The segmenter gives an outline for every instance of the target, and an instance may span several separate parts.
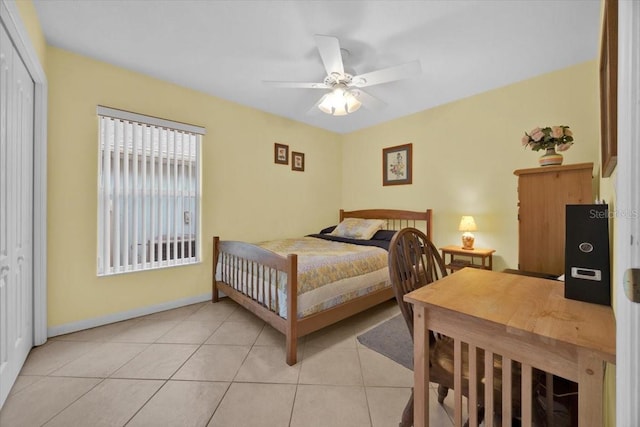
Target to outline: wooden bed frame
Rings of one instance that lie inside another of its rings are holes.
[[[307,335],[390,299],[395,297],[390,287],[350,300],[326,310],[301,318],[297,318],[297,254],[290,254],[285,257],[249,243],[234,241],[221,241],[217,236],[213,238],[214,249],[212,288],[212,303],[219,302],[219,290],[286,336],[286,363],[293,366],[297,360],[297,338]],[[431,241],[432,225],[432,213],[431,209],[422,212],[385,209],[348,211],[340,210],[340,221],[347,218],[382,219],[387,221],[386,229],[397,230],[407,227],[423,228]],[[267,291],[263,281],[274,283],[280,273],[287,273],[286,298],[288,318],[279,317],[277,294],[274,302],[269,294],[269,304],[262,303],[253,298],[246,291],[250,285],[253,295],[261,286],[264,295]],[[225,257],[237,265],[241,265],[253,273],[250,280],[246,273],[244,279],[241,274],[229,274],[220,281],[216,281],[216,269],[220,255]],[[262,282],[256,279],[258,276],[262,278]],[[425,226],[419,226],[422,221]]]

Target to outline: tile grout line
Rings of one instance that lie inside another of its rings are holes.
[[[369,396],[367,392],[367,387],[365,382],[363,370],[362,365],[361,354],[361,350],[356,341],[356,349],[358,357],[358,363],[360,370],[360,374],[362,379],[363,389],[365,397],[365,401],[367,409],[367,413],[369,420],[369,424],[373,427],[373,420],[371,414],[371,408],[369,402]],[[354,339],[357,341],[357,334]]]

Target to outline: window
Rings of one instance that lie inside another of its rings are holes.
[[[99,106],[97,110],[99,122],[99,180],[98,203],[98,275],[107,275],[196,263],[200,257],[200,144],[204,128]]]

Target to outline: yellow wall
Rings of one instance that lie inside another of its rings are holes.
[[[211,236],[218,235],[225,239],[250,241],[307,234],[337,222],[340,205],[341,169],[339,135],[268,114],[48,46],[46,59],[49,84],[48,208],[48,323],[50,327],[203,294],[210,291],[212,251]],[[202,148],[202,235],[203,239],[202,264],[98,278],[96,272],[97,218],[97,175],[98,153],[96,105],[102,105],[203,126],[207,129]],[[274,164],[274,142],[288,144],[291,150],[305,152],[306,172],[293,172],[289,166]]]
[[[33,4],[32,0],[18,0],[16,3],[22,22],[26,30],[43,69],[45,69],[46,41],[39,22],[35,8]]]
[[[518,241],[517,220],[517,177],[512,174],[515,169],[538,167],[537,159],[542,153],[523,149],[520,142],[522,134],[536,126],[569,125],[574,133],[575,145],[564,153],[564,164],[598,161],[599,127],[599,111],[597,93],[598,70],[596,60],[585,63],[401,118],[344,136],[343,151],[343,204],[347,209],[383,205],[392,208],[425,209],[434,208],[434,241],[437,245],[458,244],[461,234],[457,229],[461,215],[474,215],[478,228],[475,246],[495,248],[494,269],[517,268]],[[413,143],[413,185],[382,187],[382,148],[406,143]]]

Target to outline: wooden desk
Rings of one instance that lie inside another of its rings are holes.
[[[615,363],[615,321],[611,307],[564,299],[564,283],[555,281],[478,269],[467,268],[406,295],[404,300],[414,305],[414,426],[428,426],[429,392],[429,342],[426,338],[428,329],[439,332],[455,339],[454,348],[459,349],[462,342],[484,349],[486,354],[502,354],[504,367],[509,359],[522,363],[522,426],[530,426],[532,417],[531,399],[532,393],[532,367],[554,374],[578,383],[579,391],[578,406],[580,427],[601,427],[603,423],[603,386],[604,362]],[[455,424],[462,425],[462,398],[456,386],[455,399]],[[493,407],[493,393],[486,393],[485,408]],[[511,382],[511,372],[503,368],[503,385]],[[503,413],[503,425],[511,425],[509,407]],[[510,401],[511,387],[503,387],[503,401]],[[485,425],[492,425],[492,412],[485,410]],[[493,375],[484,375],[487,385],[492,387]],[[475,407],[477,397],[469,396],[470,407]],[[455,384],[460,384],[460,376],[458,368],[454,377]],[[470,411],[470,426],[474,425],[475,411]]]

